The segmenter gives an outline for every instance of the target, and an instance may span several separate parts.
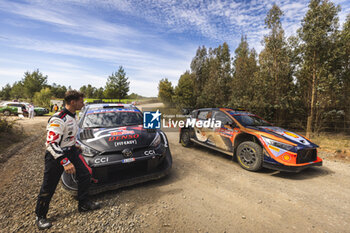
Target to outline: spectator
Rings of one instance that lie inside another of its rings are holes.
[[[34,117],[34,105],[30,104],[29,106],[28,113],[29,111],[28,117],[31,119],[35,118]]]
[[[56,113],[59,109],[58,105],[56,103],[53,108],[53,109]]]

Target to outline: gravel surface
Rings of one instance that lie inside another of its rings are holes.
[[[47,232],[200,232],[350,232],[350,164],[328,159],[326,154],[321,154],[325,159],[323,167],[311,168],[297,174],[285,173],[264,169],[260,172],[254,173],[243,170],[227,156],[213,151],[196,146],[189,148],[182,147],[178,142],[178,133],[167,133],[173,158],[173,168],[170,175],[163,179],[108,192],[93,196],[93,200],[101,202],[103,206],[101,210],[80,214],[77,210],[77,201],[59,184],[50,206],[48,217],[53,221],[53,227]],[[37,117],[34,121],[22,120],[23,124],[32,138],[30,143],[19,143],[17,152],[4,163],[0,164],[0,226],[1,232],[36,232],[34,210],[43,175],[45,130],[47,119]]]

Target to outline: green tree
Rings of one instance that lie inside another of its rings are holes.
[[[7,84],[3,87],[2,88],[0,92],[0,99],[5,100],[9,100],[11,96],[11,90],[12,88],[10,84]]]
[[[195,57],[193,58],[190,67],[191,65],[191,73],[193,73],[195,77],[194,84],[194,97],[196,101],[196,107],[202,107],[201,102],[204,102],[199,99],[205,99],[205,97],[203,97],[202,92],[207,81],[209,76],[208,52],[205,46],[202,46],[197,49]]]
[[[127,94],[129,90],[129,86],[130,82],[128,82],[128,77],[127,79],[126,74],[122,66],[120,66],[117,72],[113,73],[112,74],[108,79],[106,85],[104,94],[106,98],[116,98],[120,100],[127,97]]]
[[[30,73],[29,71],[25,72],[24,77],[22,80],[23,85],[24,89],[23,88],[24,96],[27,98],[32,99],[34,95],[35,92],[39,92],[42,88],[47,86],[47,79],[48,77],[43,75],[39,70],[39,69],[36,70]]]
[[[239,45],[235,51],[235,55],[233,63],[234,67],[234,71],[233,78],[231,85],[232,90],[232,94],[230,98],[230,106],[237,108],[251,109],[254,105],[253,99],[256,94],[258,90],[254,84],[255,75],[258,69],[256,58],[256,53],[254,49],[250,50],[249,51],[249,47],[246,36],[242,36],[241,41]]]
[[[67,93],[67,88],[63,85],[59,85],[55,83],[53,83],[50,87],[53,97],[58,98],[64,98],[66,91]]]
[[[272,113],[274,120],[278,125],[281,125],[287,114],[291,105],[291,99],[293,95],[294,85],[292,75],[292,68],[290,60],[287,41],[284,36],[284,31],[282,27],[281,20],[283,13],[275,3],[269,11],[265,20],[265,25],[270,30],[269,34],[265,36],[263,41],[264,47],[259,56],[260,71],[259,78],[263,85],[264,89],[259,99],[263,96],[265,111]]]
[[[15,99],[24,98],[25,96],[23,91],[24,87],[23,83],[22,81],[19,81],[15,82],[12,86],[10,94],[13,99]]]
[[[45,107],[49,109],[50,107],[50,102],[52,95],[51,89],[47,87],[40,90],[40,92],[36,92],[33,99],[35,104],[39,106]]]
[[[158,98],[167,106],[171,106],[173,105],[173,101],[174,89],[171,82],[166,78],[161,80],[160,81],[158,85]]]
[[[298,30],[298,34],[302,42],[301,47],[303,63],[301,65],[302,69],[298,78],[298,82],[300,82],[300,87],[304,87],[304,98],[306,101],[308,112],[306,134],[308,138],[310,135],[313,130],[314,120],[318,113],[316,107],[317,103],[322,100],[320,91],[326,82],[335,77],[329,77],[329,66],[334,55],[334,39],[337,32],[338,24],[338,19],[337,14],[341,8],[326,0],[311,0],[309,4],[309,9],[302,21],[302,27]]]
[[[181,75],[177,85],[174,91],[174,102],[178,108],[191,108],[195,106],[196,101],[194,97],[194,91],[193,93],[195,75],[189,73],[191,72],[187,71],[185,73]]]
[[[93,98],[97,99],[101,99],[105,98],[104,94],[104,90],[103,87],[101,87],[97,89],[96,90],[94,93],[94,94]]]
[[[214,49],[209,48],[208,56],[206,60],[203,65],[202,74],[202,78],[198,79],[202,82],[202,89],[197,99],[197,105],[202,107],[203,106],[211,107],[226,106],[228,105],[230,94],[231,96],[231,89],[230,85],[232,80],[232,75],[231,62],[230,51],[228,46],[226,42]]]
[[[344,120],[344,128],[350,128],[350,104],[349,106],[350,100],[350,13],[347,17],[340,35],[340,44],[341,58],[341,62],[340,83],[343,84],[341,90],[341,95],[339,96],[339,100],[342,105],[341,108],[345,110],[344,115],[345,115]]]
[[[80,92],[82,92],[86,98],[93,98],[95,96],[95,92],[98,90],[90,84],[89,83],[86,87],[85,85],[80,88]]]

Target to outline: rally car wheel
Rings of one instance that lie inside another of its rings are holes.
[[[261,147],[261,146],[256,143],[251,141],[247,141],[240,144],[237,149],[237,158],[238,162],[242,168],[243,168],[250,171],[255,171],[259,170],[262,166],[263,162],[263,151]]]
[[[69,174],[65,172],[63,172],[61,178],[63,185],[63,187],[69,191],[73,191],[73,192],[78,190],[78,185],[77,180],[75,176],[75,174]]]
[[[188,147],[193,143],[190,140],[190,131],[188,130],[183,130],[181,134],[181,139],[180,139],[182,146],[187,147]]]

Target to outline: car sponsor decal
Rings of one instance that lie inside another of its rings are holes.
[[[234,133],[232,129],[220,128],[219,133],[221,136],[228,137],[232,137]]]
[[[289,136],[296,138],[300,138],[298,136],[290,132],[285,131],[284,133]]]
[[[107,157],[102,157],[101,158],[97,158],[93,161],[97,164],[102,163],[104,163],[108,162],[109,158]]]
[[[154,150],[150,150],[148,151],[144,151],[144,155],[152,155],[156,154]]]
[[[113,136],[118,135],[122,135],[135,134],[134,130],[119,130],[111,132],[112,137]]]
[[[122,140],[135,139],[139,138],[140,135],[138,134],[132,134],[134,135],[129,135],[113,136],[109,137],[108,141],[117,141]]]
[[[271,145],[268,146],[268,147],[273,150],[277,152],[281,151],[280,150],[280,149]]]
[[[128,163],[136,161],[135,160],[135,158],[126,158],[128,159],[124,159],[123,158],[122,163]]]
[[[140,112],[139,110],[135,109],[125,109],[119,108],[121,109],[114,108],[110,109],[111,108],[107,109],[103,109],[93,110],[87,112],[88,115],[93,114],[105,113],[118,112]]]
[[[137,144],[137,140],[128,140],[130,141],[125,141],[115,142],[114,144],[116,147],[126,145],[136,145]]]
[[[117,139],[114,138],[116,137],[111,137],[112,133],[114,134],[120,133],[120,135],[123,135],[131,133],[131,131],[132,131],[134,135],[136,135],[134,131],[132,130],[127,130],[126,129],[126,127],[120,127],[118,128],[102,130],[94,130],[94,138],[88,139],[87,138],[87,142],[91,142],[99,140],[102,138],[107,137],[109,137],[109,141],[121,140],[119,138]],[[133,138],[137,138],[140,136],[138,135]],[[127,131],[127,133],[123,133],[125,130]],[[128,138],[123,138],[122,140],[124,139],[128,139]]]
[[[296,142],[300,143],[304,145],[310,145],[310,144],[306,139],[301,136],[294,133],[290,132],[278,127],[258,127],[264,129],[264,130],[269,131],[275,133],[284,137],[292,142]]]

